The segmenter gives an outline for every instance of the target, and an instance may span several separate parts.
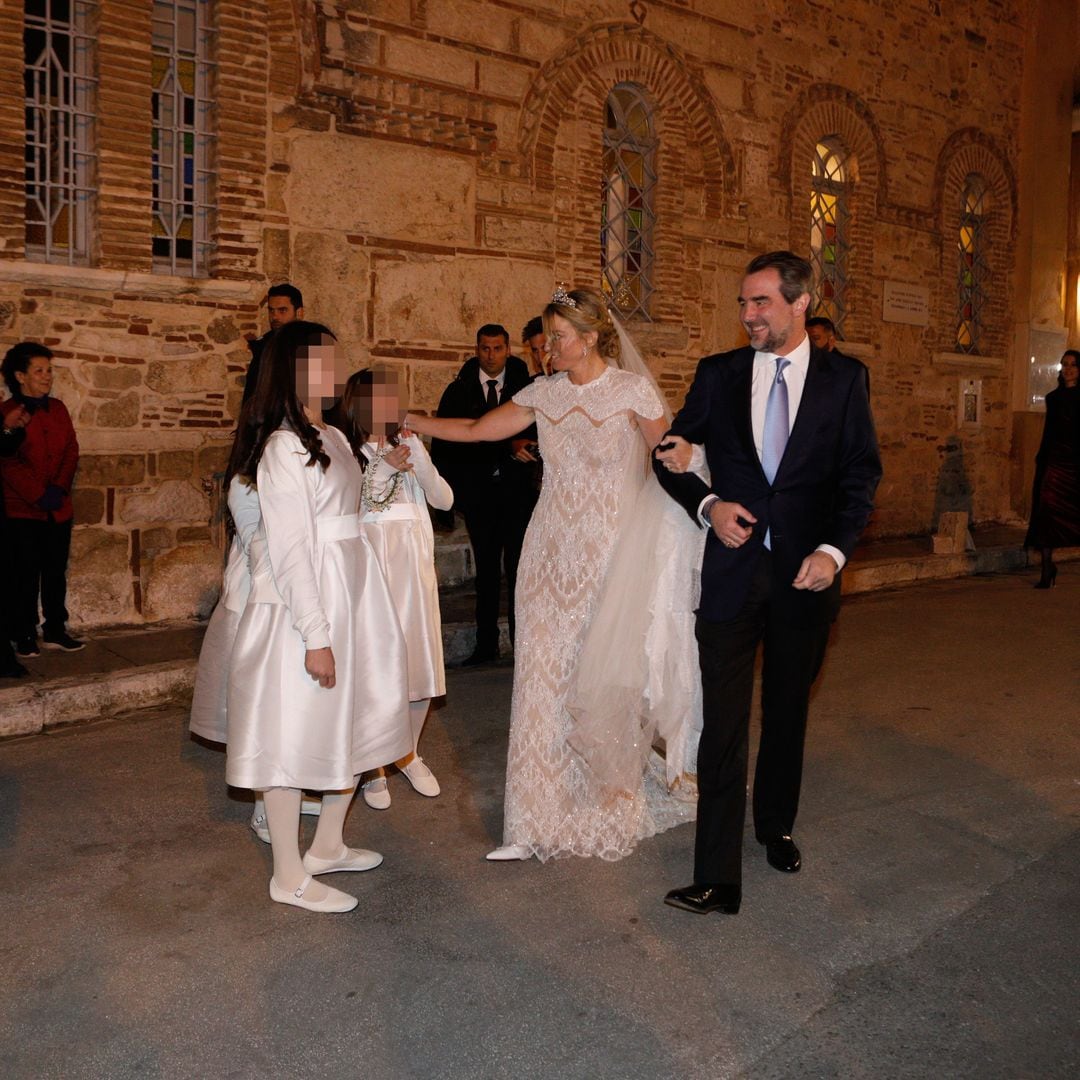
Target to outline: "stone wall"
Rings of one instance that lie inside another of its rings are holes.
[[[212,279],[196,281],[152,275],[148,241],[148,0],[102,0],[99,234],[92,267],[83,271],[25,262],[19,227],[22,148],[19,140],[0,140],[0,339],[44,339],[57,352],[58,392],[74,415],[85,455],[77,480],[78,523],[72,561],[74,621],[84,624],[202,615],[214,597],[219,561],[204,482],[222,466],[246,358],[243,335],[262,329],[258,308],[267,284],[290,279],[305,291],[307,314],[334,327],[356,367],[377,361],[400,369],[417,409],[432,409],[485,321],[503,322],[514,335],[543,305],[555,281],[598,282],[601,108],[611,85],[626,80],[643,86],[656,110],[659,184],[653,321],[633,326],[662,386],[677,406],[700,355],[741,343],[734,301],[747,258],[770,247],[808,248],[809,153],[823,135],[839,139],[851,158],[853,238],[851,313],[845,349],[868,363],[886,465],[872,536],[926,533],[942,509],[969,509],[977,523],[1009,516],[1013,305],[1021,78],[1030,5],[1013,0],[945,5],[918,0],[811,5],[763,0],[593,0],[589,3],[396,0],[218,0],[218,214]],[[973,170],[991,183],[991,291],[984,356],[964,359],[951,350],[957,186]],[[0,113],[20,124],[21,15],[8,4],[0,12]],[[884,281],[930,286],[930,325],[922,328],[881,321]],[[958,423],[960,380],[982,379],[982,412],[974,425]]]

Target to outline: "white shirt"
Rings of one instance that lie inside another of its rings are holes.
[[[505,379],[505,365],[503,369],[497,377],[490,376],[484,372],[482,368],[479,368],[479,377],[485,400],[486,400],[488,389],[488,383],[493,377],[496,384],[496,394],[500,396],[501,402],[501,393]]]
[[[762,456],[766,408],[770,388],[776,377],[779,355],[757,350],[754,357],[751,390],[751,417],[753,438],[756,451],[760,460]],[[804,336],[803,340],[784,358],[791,362],[784,368],[784,377],[788,390],[789,435],[794,426],[803,394],[810,360],[811,346],[809,338]],[[832,545],[820,544],[816,550],[825,552],[835,561],[839,570],[843,569],[846,561],[844,554]],[[711,523],[703,513],[706,503],[712,499],[712,494],[703,499],[698,509],[698,517],[707,528]]]

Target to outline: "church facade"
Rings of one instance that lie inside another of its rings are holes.
[[[227,456],[248,358],[246,337],[264,331],[266,287],[287,280],[304,290],[306,315],[334,328],[354,367],[380,363],[399,370],[415,410],[432,409],[484,323],[503,323],[516,341],[559,281],[605,288],[676,409],[700,357],[742,342],[735,301],[743,267],[758,252],[786,247],[811,257],[819,277],[813,308],[836,324],[840,349],[867,363],[886,472],[870,536],[925,535],[943,509],[967,509],[978,524],[1022,517],[1044,395],[1064,347],[1079,344],[1076,301],[1080,248],[1080,151],[1073,150],[1080,24],[1074,0],[916,0],[803,3],[792,0],[340,0],[29,0],[0,7],[0,202],[0,341],[32,339],[56,353],[56,392],[72,412],[82,449],[70,576],[72,621],[86,626],[206,615],[221,577],[215,482]]]

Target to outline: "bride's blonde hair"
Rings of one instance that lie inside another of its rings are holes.
[[[560,287],[544,310],[542,316],[545,332],[549,337],[552,332],[552,316],[559,315],[572,325],[579,334],[597,333],[596,349],[600,356],[617,363],[620,356],[620,341],[613,321],[609,313],[606,297],[598,291],[587,287],[576,288],[567,292]]]

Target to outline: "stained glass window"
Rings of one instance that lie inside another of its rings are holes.
[[[975,173],[966,178],[961,201],[957,248],[958,258],[956,339],[957,349],[961,352],[974,354],[979,352],[988,275],[985,234],[988,205],[987,185],[984,179]]]
[[[849,234],[848,179],[844,153],[836,141],[826,138],[817,143],[812,163],[810,204],[811,216],[810,258],[815,271],[816,286],[812,302],[812,314],[831,319],[841,337],[847,309],[845,296],[848,278]]]
[[[620,83],[611,92],[606,103],[603,142],[603,167],[601,201],[601,281],[603,289],[623,315],[648,319],[652,280],[656,140],[654,135],[652,110],[642,88],[632,83]]]
[[[210,0],[154,0],[152,18],[152,248],[156,272],[201,276],[207,273],[210,248],[213,176],[211,169],[213,134]]]
[[[89,261],[94,191],[94,52],[91,20],[96,4],[79,0],[27,0],[24,7],[25,167],[25,226],[26,254],[29,259],[82,265]]]

